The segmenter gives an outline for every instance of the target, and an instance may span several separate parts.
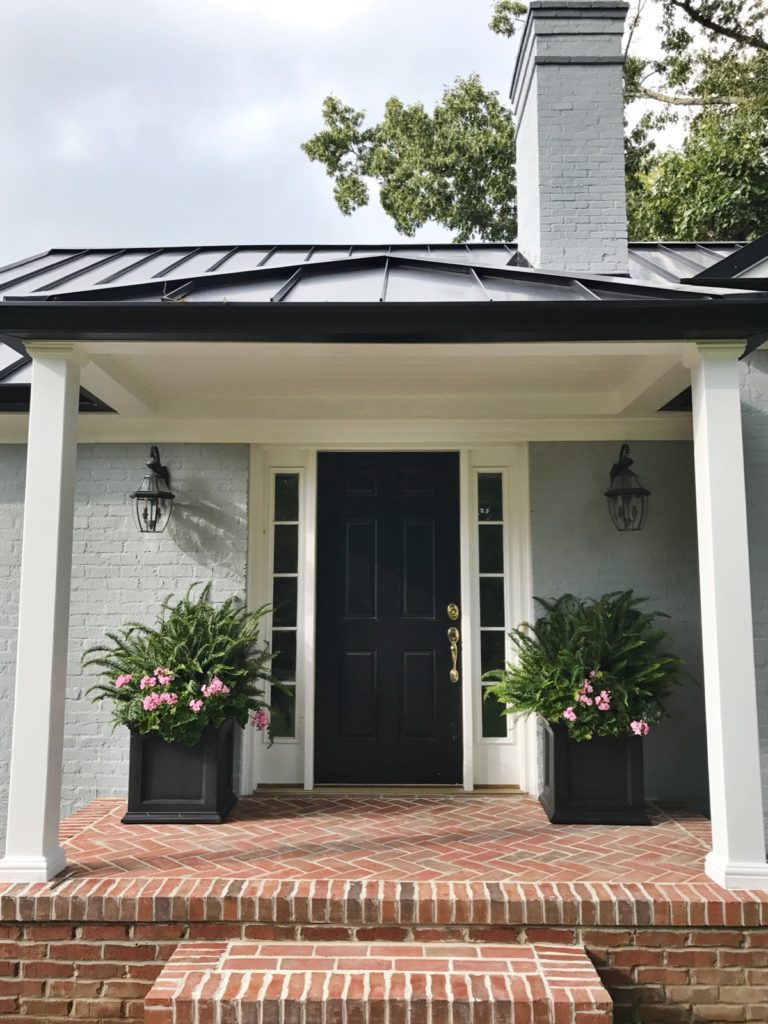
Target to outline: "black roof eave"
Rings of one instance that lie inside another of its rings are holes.
[[[396,342],[400,343],[685,340],[747,339],[768,333],[768,295],[734,295],[728,297],[549,302],[347,303],[242,303],[15,301],[0,304],[0,337],[14,345],[26,340],[179,341]]]
[[[30,408],[31,384],[11,384],[0,387],[0,413],[28,413]],[[84,413],[99,412],[114,413],[114,410],[95,396],[85,388],[81,388],[79,399],[79,412]]]

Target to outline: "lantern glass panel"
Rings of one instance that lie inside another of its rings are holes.
[[[644,496],[631,495],[620,495],[609,499],[609,512],[613,523],[617,530],[627,532],[640,530],[644,525],[647,514],[647,502]]]
[[[609,514],[616,529],[622,532],[631,532],[641,530],[645,523],[647,517],[649,492],[641,486],[639,481],[634,473],[625,473],[618,477],[606,495],[608,502]]]
[[[144,533],[162,533],[166,527],[172,511],[173,497],[169,492],[159,490],[157,477],[153,474],[143,478],[139,487],[133,495],[134,518],[140,531]]]

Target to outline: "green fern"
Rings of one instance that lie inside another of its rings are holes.
[[[681,660],[661,648],[668,636],[655,622],[663,613],[641,611],[642,600],[631,591],[609,593],[596,600],[582,600],[568,593],[552,601],[535,598],[545,613],[531,626],[524,624],[510,633],[517,657],[514,662],[483,677],[497,682],[485,691],[505,705],[507,713],[538,713],[551,723],[567,723],[571,736],[580,741],[596,735],[619,735],[634,731],[641,735],[665,716],[664,701],[680,678]],[[597,698],[603,691],[609,695],[600,708]]]
[[[113,723],[127,726],[143,733],[158,731],[165,740],[196,744],[207,725],[217,726],[232,718],[242,727],[250,721],[265,727],[269,709],[258,682],[270,680],[271,651],[259,638],[260,625],[268,606],[250,612],[234,596],[217,605],[210,601],[210,582],[193,597],[194,584],[182,599],[174,604],[169,596],[163,603],[155,626],[133,621],[116,631],[106,633],[106,641],[85,651],[82,666],[99,669],[105,680],[88,689],[94,702],[108,699],[114,702]],[[213,680],[219,680],[223,688],[205,693]],[[146,707],[147,697],[164,701],[156,707]]]

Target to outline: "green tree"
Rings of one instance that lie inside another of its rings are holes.
[[[756,236],[768,226],[768,153],[766,119],[768,111],[768,46],[764,35],[767,0],[660,0],[662,55],[650,60],[635,52],[636,27],[650,13],[649,0],[640,0],[630,25],[625,80],[626,102],[653,101],[655,109],[638,120],[626,136],[628,212],[632,238],[705,239]],[[516,235],[515,136],[510,110],[474,75],[454,81],[430,113],[419,103],[408,105],[396,97],[388,99],[381,122],[367,126],[366,114],[329,95],[323,103],[323,128],[302,145],[305,154],[326,167],[339,209],[347,216],[370,201],[372,182],[378,186],[379,201],[400,232],[412,237],[418,228],[431,221],[452,230],[455,240],[508,240]],[[514,0],[495,0],[490,29],[509,37],[519,28],[526,6]],[[678,121],[685,133],[678,150],[659,151],[656,140],[661,127]]]
[[[632,237],[683,239],[751,238],[768,230],[768,46],[764,32],[767,10],[764,0],[661,0],[662,55],[656,60],[645,60],[635,54],[628,54],[625,77],[627,101],[654,100],[659,112],[644,116],[627,144],[629,226]],[[653,132],[671,122],[680,122],[685,135],[679,148],[660,152],[653,143]]]
[[[515,237],[515,133],[510,110],[502,106],[496,94],[484,89],[477,75],[455,81],[430,114],[421,103],[407,105],[395,96],[387,101],[381,123],[366,128],[365,115],[330,95],[323,101],[324,128],[302,146],[311,159],[323,164],[334,181],[333,194],[340,211],[347,215],[370,202],[369,180],[378,183],[380,204],[402,234],[410,236],[430,220],[449,228],[459,242],[477,236],[487,239],[506,239]]]

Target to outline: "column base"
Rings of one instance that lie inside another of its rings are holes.
[[[46,854],[39,855],[3,857],[0,861],[0,882],[40,882],[49,881],[66,868],[66,854],[61,846],[57,846],[53,850]]]
[[[763,890],[768,891],[768,862],[733,862],[725,861],[711,851],[705,858],[705,872],[714,881],[723,888],[727,890]]]

